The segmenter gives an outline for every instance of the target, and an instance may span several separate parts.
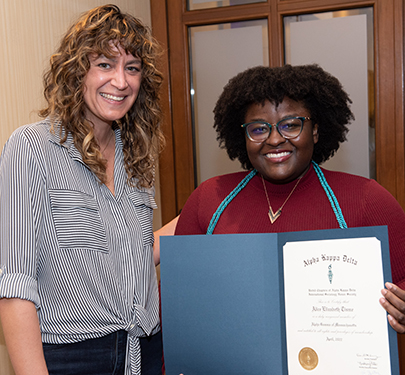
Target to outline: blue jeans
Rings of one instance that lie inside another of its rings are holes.
[[[125,360],[127,337],[127,331],[119,331],[100,338],[87,340],[81,342],[70,344],[43,344],[44,354],[48,369],[50,375],[123,375],[125,371]],[[140,339],[141,351],[141,363],[142,375],[162,375],[162,341],[161,332],[151,336]]]

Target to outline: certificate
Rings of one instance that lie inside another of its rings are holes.
[[[161,237],[161,270],[162,328],[166,371],[166,375],[204,375],[208,374],[235,375],[257,374],[292,375],[306,374],[399,375],[396,334],[387,321],[386,313],[379,303],[380,292],[386,281],[391,281],[387,227],[368,227],[317,231],[282,233],[181,236]]]
[[[306,374],[310,371],[315,374],[391,374],[391,364],[386,314],[379,303],[381,285],[384,285],[381,251],[381,242],[374,237],[332,240],[304,241],[286,243],[283,247],[284,279],[287,353],[289,374]]]

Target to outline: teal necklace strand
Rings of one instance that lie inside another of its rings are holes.
[[[206,234],[212,234],[219,219],[221,215],[227,206],[234,198],[248,183],[257,173],[257,169],[253,169],[235,188],[221,203],[213,215],[210,221]],[[343,229],[348,228],[344,218],[339,204],[335,195],[327,182],[325,177],[323,173],[318,164],[312,161],[313,166],[319,180],[328,198],[334,213],[338,222],[340,228]]]
[[[320,182],[329,200],[336,217],[337,220],[341,229],[346,229],[347,225],[344,218],[339,204],[336,197],[333,192],[326,180],[326,179],[323,173],[318,164],[313,161],[312,162],[313,166]]]
[[[252,178],[256,175],[257,171],[256,169],[253,169],[236,187],[221,203],[213,215],[210,222],[207,230],[207,234],[212,234],[219,219],[222,213],[227,206],[233,199],[247,184]]]

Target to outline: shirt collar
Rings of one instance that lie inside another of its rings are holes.
[[[81,154],[75,146],[74,143],[72,134],[69,131],[67,138],[65,142],[61,143],[61,141],[65,134],[65,130],[61,126],[61,121],[59,120],[55,121],[53,125],[53,129],[51,131],[51,121],[49,118],[46,120],[49,124],[49,138],[50,142],[51,142],[67,149],[68,153],[72,159],[84,164],[83,159]],[[118,128],[114,130],[116,135],[118,131],[118,137],[116,137],[116,141],[119,147],[122,147],[122,142],[120,134],[120,129]]]

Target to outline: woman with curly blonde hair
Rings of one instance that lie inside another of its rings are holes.
[[[84,96],[86,76],[91,66],[90,56],[114,57],[119,46],[125,53],[139,58],[142,65],[142,79],[137,98],[124,117],[116,120],[116,126],[120,128],[123,143],[125,166],[128,176],[128,181],[131,185],[136,182],[139,186],[150,187],[153,182],[153,174],[154,158],[157,154],[157,148],[164,142],[159,126],[161,115],[158,99],[158,93],[163,77],[156,67],[157,44],[151,37],[147,28],[137,18],[124,16],[115,5],[97,8],[85,14],[68,31],[57,52],[51,58],[51,66],[44,78],[44,93],[49,105],[39,113],[44,117],[50,116],[54,121],[60,121],[60,130],[64,129],[63,143],[68,133],[72,133],[74,143],[86,163],[104,184],[106,180],[106,166],[90,120],[86,118],[86,105]]]
[[[148,29],[135,17],[123,13],[115,5],[105,5],[91,10],[81,16],[65,35],[57,52],[51,57],[50,66],[44,77],[45,95],[48,105],[39,113],[44,120],[17,129],[5,145],[0,161],[0,313],[7,345],[16,374],[161,374],[162,348],[159,317],[159,300],[153,256],[152,210],[156,207],[154,199],[154,168],[163,140],[159,124],[162,117],[158,97],[163,75],[156,68],[157,46]]]

